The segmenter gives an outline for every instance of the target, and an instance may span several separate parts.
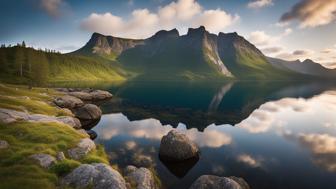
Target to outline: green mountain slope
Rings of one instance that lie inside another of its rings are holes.
[[[63,54],[51,52],[46,52],[24,47],[17,46],[13,47],[5,47],[0,48],[0,80],[2,81],[14,83],[28,83],[37,85],[46,84],[52,82],[77,81],[119,81],[124,80],[129,76],[128,72],[124,71],[118,63],[105,60],[101,58],[95,58],[84,56],[79,56]]]

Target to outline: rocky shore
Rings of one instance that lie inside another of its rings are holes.
[[[76,89],[56,88],[57,95],[53,97],[50,104],[60,110],[63,114],[67,114],[62,116],[40,114],[0,107],[0,122],[6,126],[20,122],[39,123],[57,123],[66,125],[85,137],[80,139],[77,144],[63,151],[59,151],[50,154],[42,150],[41,153],[32,154],[25,158],[30,159],[41,167],[46,170],[54,170],[55,166],[68,161],[80,161],[88,157],[92,151],[96,151],[97,147],[93,140],[97,135],[91,129],[100,119],[102,112],[94,103],[98,101],[107,100],[113,97],[109,92],[100,90],[86,89]],[[142,189],[157,189],[161,188],[160,184],[156,180],[157,175],[148,168],[129,165],[124,169],[114,168],[107,163],[86,162],[88,163],[82,163],[67,171],[60,175],[58,185],[62,188],[70,187],[80,189],[88,188],[99,189],[129,189],[133,188]],[[167,162],[173,165],[185,164],[192,159],[197,161],[201,153],[199,147],[185,135],[175,130],[171,130],[168,134],[162,137],[158,155],[163,163]],[[249,189],[248,185],[242,178],[232,177],[220,177],[212,175],[203,175],[196,180],[189,189]],[[11,143],[0,138],[0,150],[6,150],[11,149]]]

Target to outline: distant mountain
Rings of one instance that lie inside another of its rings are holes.
[[[289,66],[285,63],[277,59],[268,58],[258,49],[252,44],[241,36],[236,33],[220,33],[217,35],[207,32],[204,26],[197,28],[189,29],[186,35],[180,36],[177,30],[175,29],[169,31],[161,30],[151,37],[146,39],[126,39],[94,33],[88,43],[80,49],[71,53],[76,55],[97,56],[116,61],[126,69],[138,74],[138,78],[151,79],[155,80],[160,79],[178,79],[196,80],[203,79],[224,79],[263,80],[289,80],[292,78],[305,78],[305,75],[317,75],[305,69],[301,70],[301,67]],[[316,65],[309,62],[304,64],[311,65],[312,69]],[[325,72],[325,69],[320,72]]]
[[[334,69],[329,69],[324,67],[320,64],[313,61],[309,59],[307,59],[302,62],[300,60],[292,61],[288,61],[280,59],[272,58],[269,57],[267,58],[270,64],[279,69],[287,71],[292,71],[298,73],[312,76],[323,77],[336,77],[336,70]]]

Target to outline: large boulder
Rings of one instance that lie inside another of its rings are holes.
[[[235,177],[231,178],[226,177],[222,177],[211,175],[204,175],[200,177],[191,185],[192,186],[188,189],[249,189],[249,187],[248,185],[243,179]]]
[[[131,166],[127,166],[125,172],[127,180],[129,181],[134,188],[139,189],[155,189],[157,188],[155,183],[153,174],[152,173],[149,169],[143,167],[139,168],[129,165]]]
[[[29,157],[37,161],[41,167],[48,168],[53,165],[56,161],[56,160],[53,156],[46,154],[34,154]]]
[[[78,107],[83,106],[83,101],[76,97],[68,95],[64,95],[66,96],[58,97],[55,99],[54,98],[54,103],[58,106],[62,108],[67,108],[72,109]]]
[[[8,142],[4,140],[0,140],[0,149],[5,149],[9,147],[9,146]]]
[[[87,104],[81,107],[76,109],[75,112],[75,116],[80,119],[87,120],[96,120],[101,118],[102,112],[99,107],[93,104]]]
[[[105,164],[100,163],[98,164],[83,164],[75,169],[62,180],[62,185],[67,186],[71,186],[77,189],[91,188],[96,189],[126,189],[126,184],[124,178],[120,174],[120,173],[113,169],[109,166]]]
[[[76,97],[84,101],[90,101],[94,98],[93,97],[90,93],[86,92],[78,91],[74,91],[76,92],[69,92],[68,94],[72,96]]]
[[[73,159],[78,160],[82,158],[87,155],[90,151],[94,150],[96,147],[95,143],[90,139],[88,138],[83,138],[85,139],[81,139],[79,143],[78,143],[76,147],[69,149],[68,152],[69,157]]]
[[[171,130],[169,133],[162,138],[159,151],[160,159],[165,160],[163,161],[175,162],[182,161],[197,157],[199,156],[199,149],[197,145],[189,139],[186,135],[175,130]]]

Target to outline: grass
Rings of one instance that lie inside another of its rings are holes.
[[[30,154],[45,153],[54,156],[59,152],[64,152],[67,158],[67,150],[77,145],[80,139],[86,136],[78,132],[68,125],[57,123],[18,122],[8,124],[0,124],[0,140],[5,140],[9,143],[10,147],[6,149],[0,149],[0,189],[24,188],[45,189],[53,189],[59,187],[59,177],[68,173],[82,163],[90,163],[95,162],[108,163],[108,158],[102,146],[98,146],[96,150],[91,151],[86,157],[78,161],[67,159],[54,165],[49,169],[45,169],[41,167],[33,160],[29,158]],[[26,110],[32,113],[38,113],[55,116],[66,115],[62,110],[51,105],[50,101],[57,92],[53,90],[48,90],[41,88],[35,88],[31,90],[24,86],[0,84],[0,107],[21,110]]]

